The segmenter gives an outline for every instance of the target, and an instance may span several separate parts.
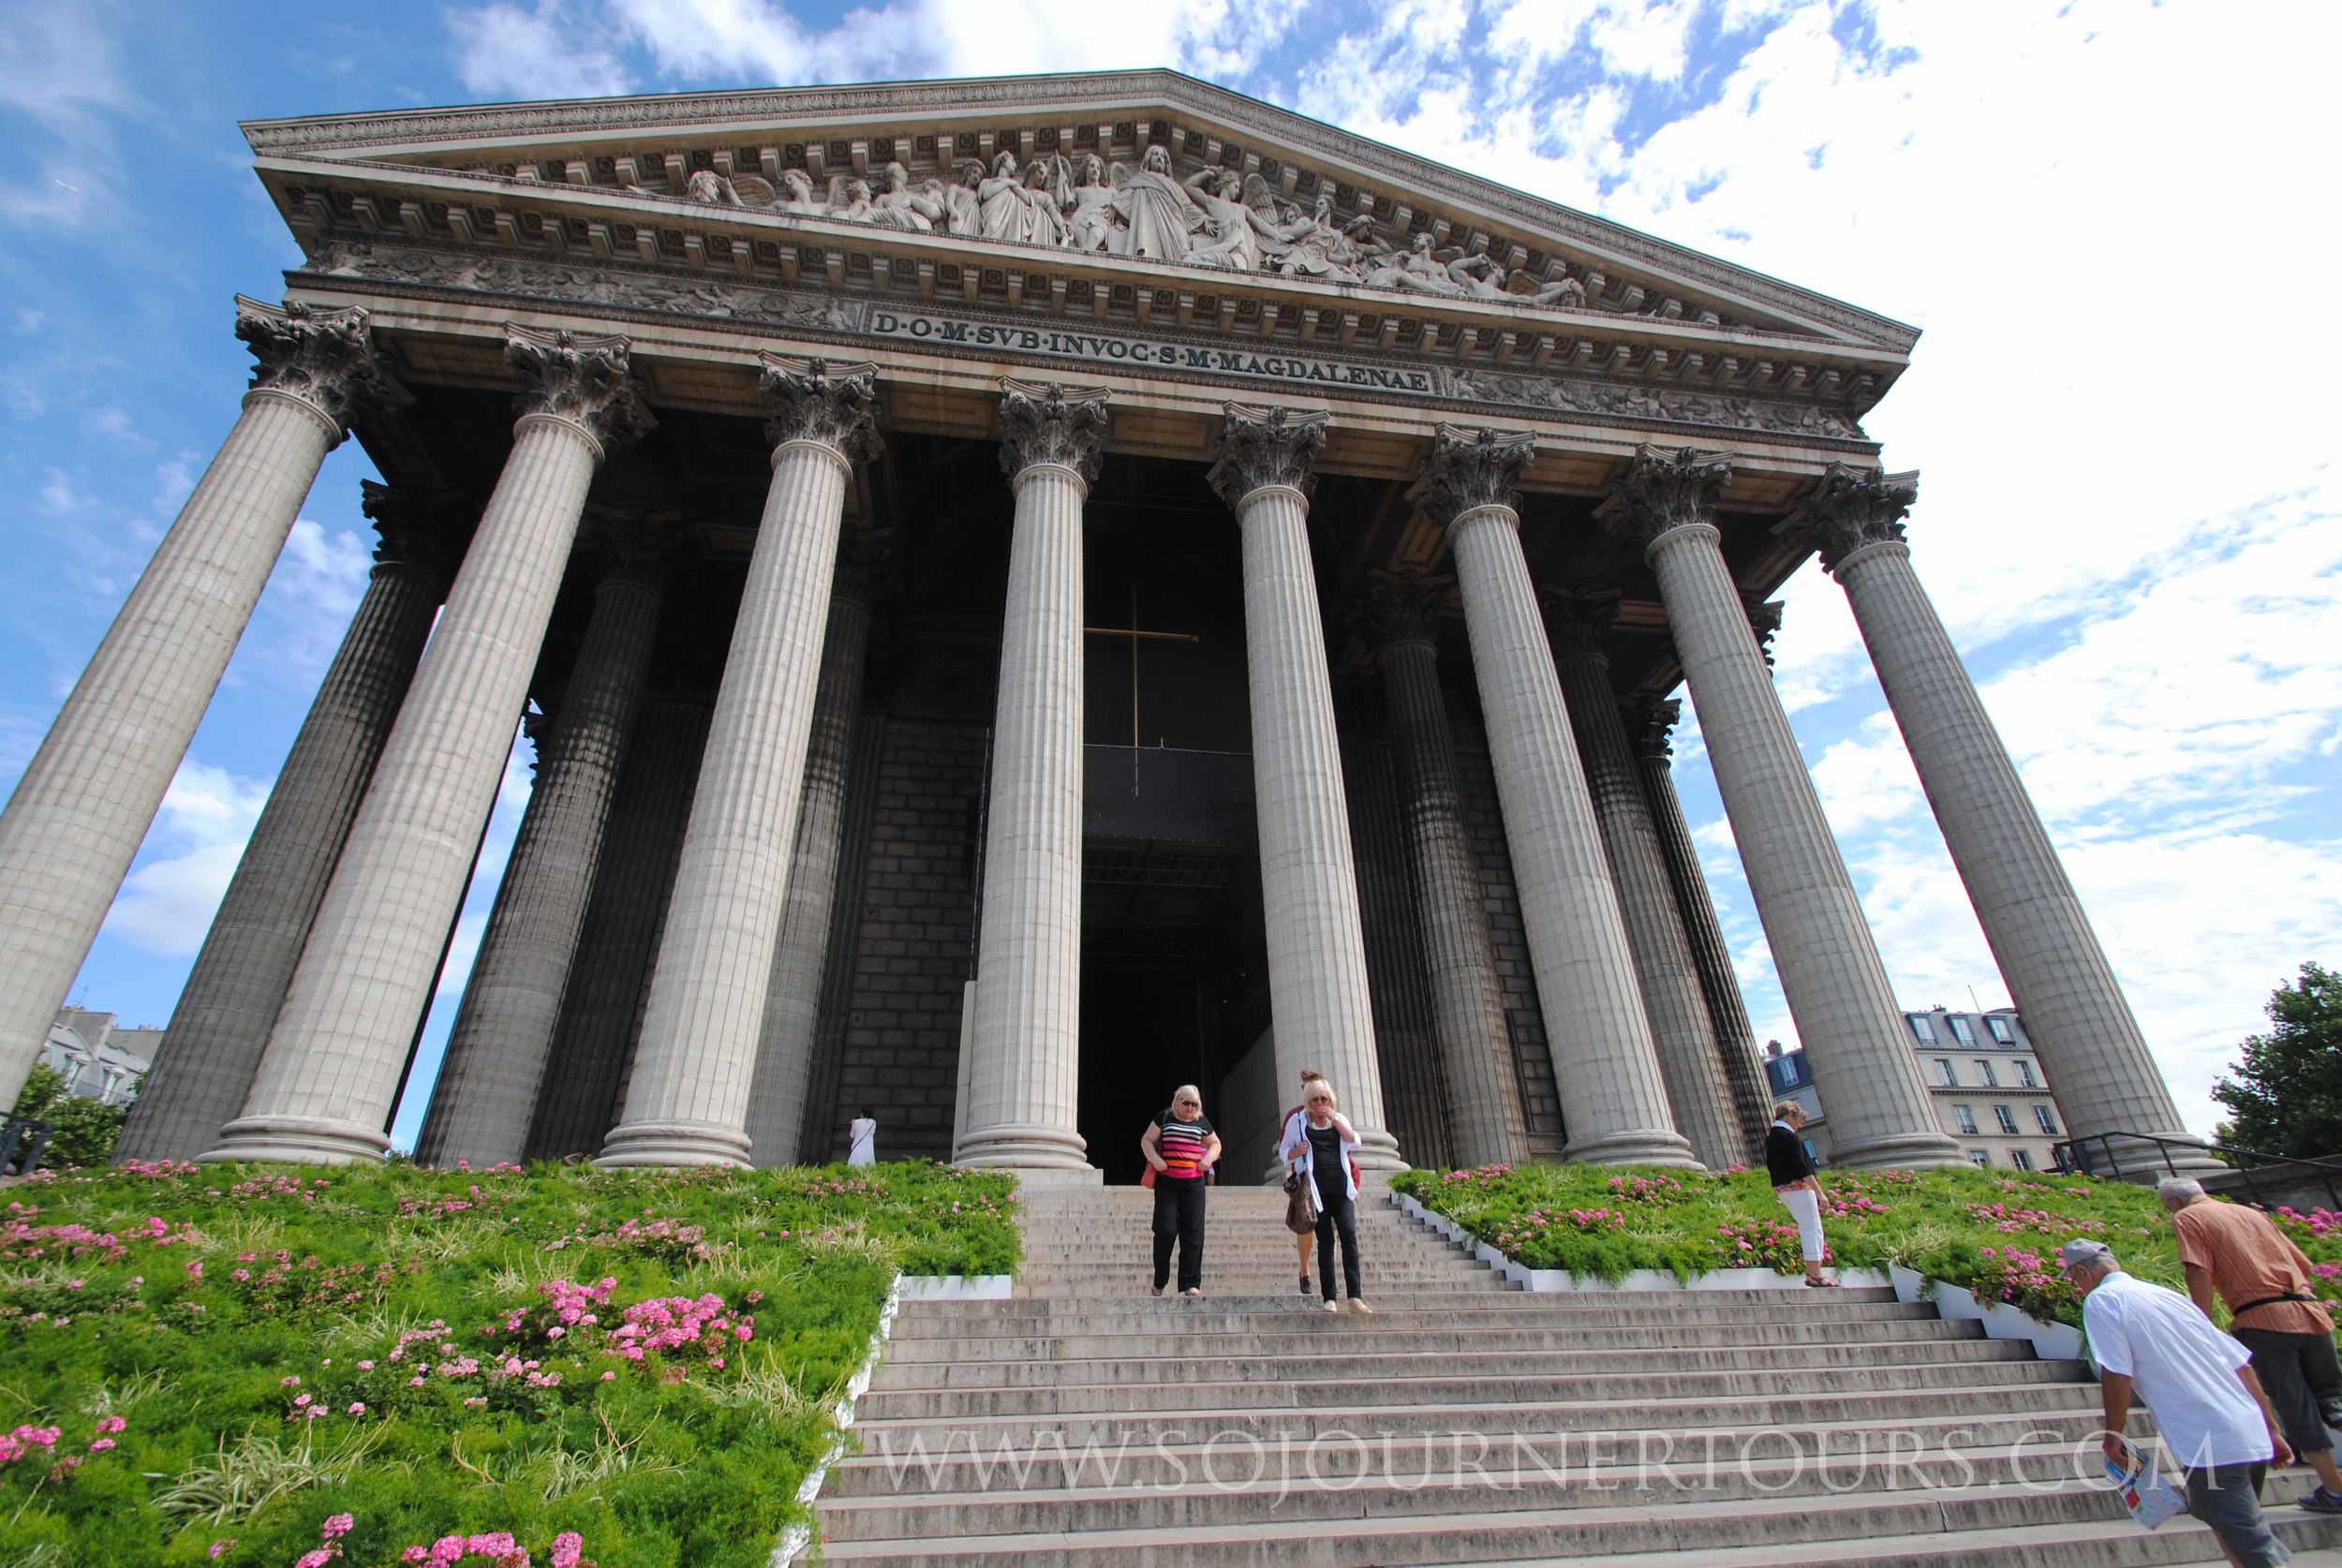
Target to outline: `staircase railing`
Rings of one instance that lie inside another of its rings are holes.
[[[2173,1152],[2178,1151],[2197,1161],[2207,1150],[2238,1172],[2255,1206],[2270,1207],[2254,1175],[2254,1165],[2288,1166],[2314,1173],[2325,1189],[2331,1206],[2342,1210],[2342,1159],[2281,1156],[2224,1144],[2116,1130],[2067,1140],[2053,1146],[2053,1157],[2059,1171],[2118,1179],[2153,1170],[2157,1159],[2167,1175],[2182,1175]],[[2132,1158],[2129,1172],[2125,1170],[2122,1156],[2127,1151]]]

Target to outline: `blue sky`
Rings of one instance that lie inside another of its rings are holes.
[[[0,545],[0,788],[8,788],[235,410],[249,362],[230,334],[230,295],[274,296],[298,253],[250,174],[238,118],[576,94],[1168,64],[1924,327],[1914,369],[1868,422],[1892,466],[1923,470],[1914,555],[2011,744],[2191,1121],[2210,1127],[2206,1089],[2272,987],[2305,959],[2342,962],[2342,505],[2331,260],[2341,229],[2323,198],[2338,127],[2325,64],[2342,53],[2342,8],[2326,4],[1858,4],[1847,0],[1403,1],[1190,0],[1104,11],[1077,0],[786,7],[764,0],[504,0],[489,5],[92,4],[31,9],[0,35],[0,122],[14,155],[0,183],[0,479],[13,500]],[[74,996],[136,1022],[163,1022],[272,777],[364,580],[360,452],[333,456]],[[1790,585],[1777,675],[1905,1003],[2006,1000],[1833,584],[1811,568]],[[1794,1041],[1694,732],[1679,746],[1682,783],[1761,1034]],[[527,785],[517,765],[509,778],[423,1059],[432,1063]]]

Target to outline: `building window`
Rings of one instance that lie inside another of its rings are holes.
[[[2023,1147],[2013,1147],[2009,1150],[2010,1163],[2017,1169],[2030,1171],[2034,1168],[2029,1153]]]
[[[2019,1059],[2015,1065],[2022,1086],[2028,1087],[2038,1087],[2038,1081],[2032,1063],[2025,1059]]]
[[[1924,1014],[1907,1014],[1906,1019],[1915,1040],[1920,1043],[1934,1043],[1935,1039],[1931,1022]]]
[[[1993,1109],[2002,1132],[2007,1134],[2014,1135],[2019,1132],[2018,1125],[2009,1107],[2006,1105],[1994,1105]]]
[[[1966,1150],[1969,1161],[1977,1166],[1989,1168],[1991,1162],[1989,1151],[1979,1149]]]
[[[1808,1161],[1818,1166],[1820,1162],[1815,1144],[1810,1138],[1801,1139],[1801,1145]]]
[[[1988,1015],[1985,1022],[1994,1040],[2003,1044],[2015,1044],[2013,1027],[2008,1017],[2001,1015]]]
[[[1971,1108],[1965,1104],[1958,1104],[1953,1107],[1954,1117],[1959,1130],[1963,1134],[1974,1135],[1978,1131],[1978,1126]]]
[[[1986,1087],[1997,1087],[1997,1079],[1994,1065],[1989,1059],[1977,1058],[1975,1062],[1979,1083]]]
[[[1948,1018],[1954,1038],[1961,1043],[1974,1043],[1974,1033],[1973,1028],[1966,1016],[1954,1014]]]
[[[1951,1061],[1947,1058],[1936,1058],[1934,1065],[1938,1071],[1940,1084],[1945,1087],[1957,1087],[1958,1082]]]
[[[2041,1132],[2055,1137],[2059,1130],[2051,1107],[2045,1104],[2037,1104],[2034,1108],[2034,1114]]]

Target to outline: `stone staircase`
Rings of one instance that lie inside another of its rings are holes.
[[[1359,1210],[1369,1317],[1329,1313],[1298,1293],[1280,1191],[1230,1187],[1212,1193],[1203,1301],[1149,1295],[1150,1194],[1136,1189],[1033,1191],[1026,1199],[1027,1263],[1012,1300],[906,1303],[856,1423],[862,1452],[836,1466],[816,1506],[827,1561],[1093,1568],[1603,1561],[1651,1568],[1733,1568],[1820,1563],[1888,1568],[2107,1568],[2223,1561],[2209,1532],[2184,1517],[2144,1533],[2110,1497],[2076,1480],[2077,1457],[2095,1478],[2097,1390],[2078,1364],[2051,1362],[1878,1290],[1525,1294],[1368,1193]],[[2341,1564],[2342,1523],[2277,1505],[2272,1515],[2303,1567]],[[2270,1502],[2288,1502],[2310,1485],[2299,1471],[2271,1480]]]

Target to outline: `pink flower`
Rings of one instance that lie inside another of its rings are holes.
[[[101,1436],[121,1432],[126,1428],[126,1419],[117,1414],[101,1417],[96,1424],[96,1432]]]
[[[284,1377],[280,1383],[280,1386],[289,1388],[301,1386],[302,1379],[297,1375]]]
[[[207,1554],[215,1561],[225,1555],[235,1544],[232,1539],[222,1539],[212,1542]]]
[[[89,1451],[93,1453],[102,1452],[113,1449],[117,1445],[115,1440],[109,1438],[99,1438],[93,1441],[89,1445]]]
[[[366,1413],[366,1406],[362,1402],[353,1402],[348,1408],[347,1413],[352,1417],[363,1417]],[[335,1517],[345,1517],[348,1516],[338,1516]]]
[[[304,1554],[295,1561],[294,1568],[323,1568],[340,1554],[332,1547],[321,1546]]]
[[[322,1537],[329,1541],[349,1532],[354,1527],[354,1516],[348,1513],[342,1513],[328,1517],[322,1524]]]
[[[551,1545],[551,1568],[578,1568],[582,1559],[582,1536],[577,1531],[566,1531],[557,1535]]]
[[[202,1265],[200,1260],[191,1260],[185,1266],[185,1276],[191,1281],[200,1281],[203,1276]]]
[[[422,1564],[429,1562],[431,1556],[430,1548],[420,1545],[408,1547],[401,1554],[400,1560],[402,1562]]]

